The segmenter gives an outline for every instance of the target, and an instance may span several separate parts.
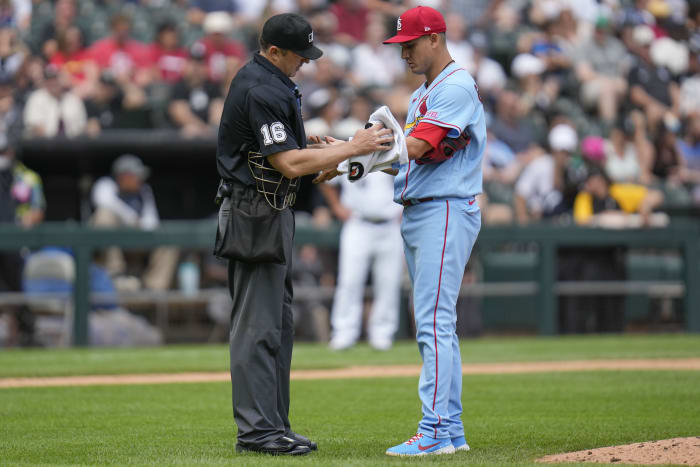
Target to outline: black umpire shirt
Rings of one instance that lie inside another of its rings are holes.
[[[247,155],[249,151],[258,152],[266,156],[288,150],[306,148],[306,137],[301,113],[300,100],[301,96],[296,85],[274,65],[260,54],[255,52],[253,59],[241,68],[233,80],[225,101],[218,135],[217,156],[217,168],[221,177],[228,180],[232,179],[246,185],[255,185],[247,163]]]

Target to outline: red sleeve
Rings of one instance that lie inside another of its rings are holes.
[[[450,129],[425,122],[420,122],[409,136],[423,140],[429,143],[433,149],[437,148],[438,144],[445,138],[449,130]]]

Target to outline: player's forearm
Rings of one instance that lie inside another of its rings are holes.
[[[432,147],[429,143],[421,139],[410,136],[406,137],[406,142],[408,157],[411,160],[419,159],[425,155]]]
[[[313,148],[297,149],[285,151],[268,156],[268,159],[275,169],[279,170],[286,178],[293,178],[316,173],[324,169],[337,166],[341,162],[353,156],[360,155],[355,145],[351,141],[338,144],[330,145],[326,145],[322,148]]]

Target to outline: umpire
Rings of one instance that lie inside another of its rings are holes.
[[[293,338],[291,263],[294,231],[294,214],[292,210],[300,176],[321,172],[314,182],[324,181],[336,175],[336,165],[349,157],[387,148],[380,146],[392,140],[390,130],[377,126],[358,131],[349,143],[312,137],[308,147],[301,114],[301,93],[291,79],[302,65],[321,57],[322,51],[313,45],[313,30],[305,19],[295,14],[280,14],[268,19],[262,29],[259,52],[235,76],[226,99],[218,135],[217,167],[221,180],[217,200],[220,205],[215,255],[228,259],[228,283],[233,302],[230,331],[230,351],[233,411],[238,430],[237,452],[252,451],[272,454],[303,455],[316,449],[316,444],[291,430],[288,416],[290,403],[289,385]]]

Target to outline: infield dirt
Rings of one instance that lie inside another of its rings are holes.
[[[463,365],[463,374],[509,374],[611,370],[700,370],[700,358],[685,358],[683,359],[634,359],[559,361],[503,363],[479,363]],[[0,388],[63,386],[114,385],[145,384],[188,383],[221,382],[229,381],[229,372],[192,373],[99,375],[46,377],[0,378]],[[293,380],[379,378],[419,376],[421,368],[419,365],[395,365],[393,366],[354,366],[345,368],[331,369],[293,370],[291,376]]]
[[[537,460],[537,462],[548,463],[610,463],[648,465],[656,464],[693,465],[700,465],[700,436],[696,437],[676,438],[665,440],[643,442],[626,445],[607,447],[546,456]]]

